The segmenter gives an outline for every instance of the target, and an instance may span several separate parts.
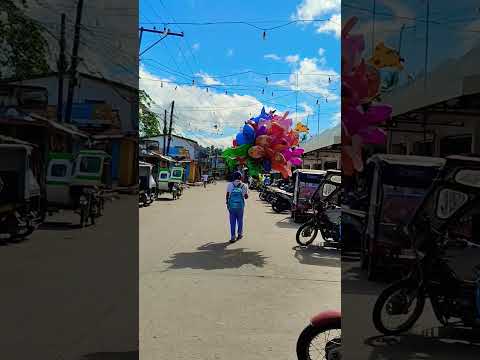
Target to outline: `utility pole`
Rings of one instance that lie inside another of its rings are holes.
[[[430,5],[429,7],[430,1],[426,0],[426,31],[425,50],[425,54],[424,75],[424,89],[425,91],[427,87],[427,83],[428,63],[429,41],[429,27],[430,9]]]
[[[372,23],[372,54],[374,53],[375,47],[375,31],[376,13],[376,0],[373,0]]]
[[[317,135],[321,134],[320,133],[320,104],[318,101],[317,105],[318,103],[317,110]]]
[[[170,121],[168,137],[167,152],[166,156],[167,155],[168,156],[170,148],[171,139],[172,131],[173,119],[174,105],[174,101],[172,101],[170,116]]]
[[[165,108],[164,113],[164,119],[163,136],[163,155],[167,155],[166,152],[166,146],[167,128],[167,111]]]
[[[61,15],[61,31],[59,43],[60,51],[59,58],[57,66],[58,70],[58,84],[57,93],[58,91],[57,100],[57,122],[63,122],[63,95],[64,87],[63,89],[64,81],[64,73],[66,70],[65,47],[65,30],[66,16],[63,12]]]
[[[141,52],[140,55],[142,55],[156,45],[167,36],[173,36],[184,37],[184,33],[183,32],[179,33],[172,32],[168,29],[164,28],[163,31],[160,31],[154,28],[155,29],[147,29],[143,27],[140,27],[139,32],[140,30],[139,43],[139,49],[141,48],[141,44],[144,32],[152,33],[161,34],[164,36],[162,37],[154,43],[152,44],[146,49]]]
[[[67,99],[66,110],[65,122],[70,123],[72,114],[72,105],[73,101],[74,91],[77,81],[77,68],[79,60],[78,55],[80,36],[81,22],[82,18],[83,0],[78,0],[76,13],[75,30],[73,45],[71,64],[69,74],[69,79]]]
[[[401,53],[401,49],[403,37],[403,32],[405,28],[405,24],[402,24],[402,26],[400,30],[399,41],[398,47],[398,51],[399,57]]]

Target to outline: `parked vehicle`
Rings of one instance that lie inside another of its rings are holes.
[[[473,256],[472,273],[471,278],[461,277],[453,270],[447,251],[453,248],[463,248],[463,252],[470,253],[480,246],[478,231],[478,223],[480,215],[480,158],[453,156],[447,158],[445,164],[412,218],[404,225],[397,226],[397,236],[412,242],[415,250],[416,260],[410,274],[403,279],[392,284],[382,292],[376,302],[373,313],[373,321],[377,330],[384,334],[390,335],[402,333],[411,329],[422,314],[427,297],[429,298],[435,315],[440,323],[446,326],[480,327],[480,309],[480,271],[478,255]]]
[[[303,217],[307,216],[312,209],[309,201],[323,179],[325,177],[326,171],[320,170],[315,170],[299,169],[294,171],[293,175],[294,187],[293,193],[294,193],[292,212],[292,217],[295,222],[299,221]]]
[[[19,141],[17,143],[13,142],[0,144],[0,234],[5,235],[11,240],[21,239],[31,234],[43,220],[45,215],[44,208],[44,191],[41,187],[39,179],[40,173],[40,161],[37,153],[38,149],[33,145]]]
[[[275,194],[275,196],[271,203],[273,211],[278,212],[276,213],[281,213],[288,210],[291,210],[293,203],[293,193],[283,190],[279,189]]]
[[[145,162],[139,162],[139,202],[143,204],[143,206],[147,206],[151,204],[155,200],[157,196],[157,185],[153,177],[152,171],[154,166]]]
[[[157,181],[158,196],[164,193],[171,193],[174,200],[179,198],[183,192],[183,181],[184,169],[179,166],[174,166],[170,169],[160,169],[159,174],[158,183]]]
[[[341,219],[341,208],[339,205],[339,196],[341,189],[341,173],[336,170],[328,170],[323,181],[309,200],[312,205],[313,214],[308,221],[301,225],[296,234],[296,240],[299,245],[306,246],[312,243],[320,232],[324,242],[324,246],[331,246],[337,248],[341,247],[341,235],[340,231]]]
[[[361,266],[368,271],[368,280],[375,280],[377,274],[393,267],[401,268],[407,268],[414,258],[414,253],[411,242],[395,237],[395,229],[398,224],[406,222],[413,215],[423,199],[428,189],[446,160],[439,158],[383,154],[378,154],[371,157],[367,162],[366,168],[368,180],[371,185],[369,191],[369,206],[365,232],[361,240]]]
[[[302,360],[327,359],[341,360],[342,356],[341,347],[341,313],[338,311],[325,311],[314,316],[310,321],[309,325],[307,325],[301,333],[297,341],[296,347],[297,359]]]
[[[48,211],[50,213],[63,209],[70,209],[80,215],[80,227],[85,226],[89,219],[92,225],[97,217],[101,216],[104,206],[104,199],[103,195],[108,169],[108,161],[110,157],[107,153],[97,150],[81,150],[75,158],[72,154],[66,153],[49,153],[49,163],[47,168],[46,187]]]

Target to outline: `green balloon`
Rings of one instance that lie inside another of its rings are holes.
[[[232,147],[228,148],[223,151],[222,156],[224,158],[226,166],[230,169],[234,169],[238,164],[238,158],[241,157],[247,158],[248,156],[248,151],[251,147],[253,145],[249,144],[245,144],[237,147]]]

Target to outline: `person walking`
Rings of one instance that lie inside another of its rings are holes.
[[[242,174],[239,172],[235,172],[232,177],[232,181],[227,184],[226,203],[229,213],[230,223],[230,242],[232,243],[243,238],[243,220],[245,204],[245,200],[248,199],[248,185],[242,182]],[[238,225],[238,232],[236,237],[237,223]]]
[[[202,179],[204,187],[205,188],[206,188],[208,181],[208,174],[204,174],[202,175]]]

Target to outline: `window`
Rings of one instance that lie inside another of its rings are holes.
[[[455,176],[455,181],[463,185],[465,185],[475,187],[480,187],[480,170],[471,170],[463,169],[465,170],[460,170]]]
[[[168,178],[168,173],[162,172],[164,173],[160,173],[160,179],[164,180]]]
[[[80,172],[89,173],[96,173],[100,171],[101,162],[101,158],[97,157],[89,156],[85,156],[87,157],[82,157],[80,164]]]
[[[67,173],[67,166],[64,164],[53,164],[51,168],[51,176],[54,177],[65,177]]]
[[[446,188],[440,191],[438,196],[437,205],[437,216],[441,219],[447,219],[453,215],[457,211],[467,202],[468,196],[462,192]]]
[[[441,139],[440,143],[441,157],[445,157],[449,155],[462,154],[472,153],[472,135],[465,135],[463,136],[456,136],[446,137]]]
[[[325,197],[329,196],[329,195],[335,191],[337,187],[336,186],[332,184],[327,183],[323,185],[322,194]]]
[[[174,177],[178,178],[182,176],[182,171],[180,170],[174,170],[172,173],[172,177]]]

